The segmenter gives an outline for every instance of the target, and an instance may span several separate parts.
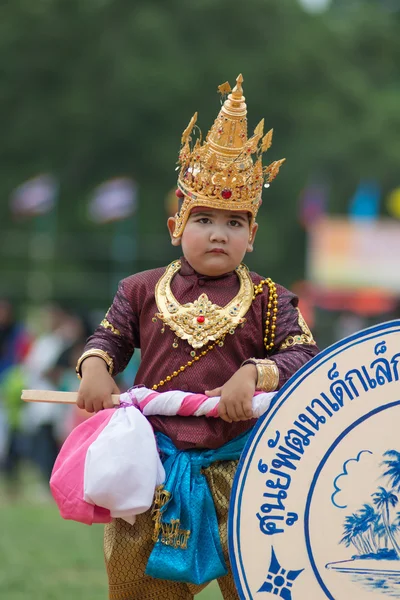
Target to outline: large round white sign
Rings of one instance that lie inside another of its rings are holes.
[[[242,456],[234,484],[230,512],[230,556],[236,584],[242,599],[282,598],[286,600],[382,600],[400,596],[400,319],[370,328],[345,339],[322,352],[300,370],[277,395],[274,405],[264,417],[260,418]]]

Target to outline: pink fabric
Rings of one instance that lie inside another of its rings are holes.
[[[152,392],[154,393],[150,393],[145,399],[140,402],[139,403],[139,407],[142,412],[146,405],[159,395],[159,393],[157,392]]]
[[[175,391],[165,392],[158,392],[149,390],[141,386],[139,394],[136,388],[133,388],[121,396],[121,402],[129,404],[126,399],[128,397],[134,406],[137,406],[144,415],[151,418],[151,415],[164,414],[165,406],[165,397],[171,396],[176,407],[179,402],[174,398]],[[187,417],[195,415],[199,408],[210,399],[206,394],[200,394],[186,393],[179,401],[181,403],[174,415]],[[219,417],[218,410],[219,399],[217,405],[213,408],[209,409],[207,413],[200,411],[202,416],[211,417]],[[157,401],[160,396],[164,396],[160,407]],[[263,393],[262,391],[257,391],[253,394],[256,396]],[[150,411],[144,409],[152,404]],[[170,415],[174,412],[170,410],[168,413]],[[161,407],[161,413],[157,412]],[[185,392],[180,392],[181,396]],[[143,397],[141,394],[147,394]]]
[[[86,455],[90,446],[98,437],[113,416],[115,409],[105,409],[86,420],[74,429],[70,434],[63,445],[54,465],[50,481],[50,489],[59,509],[61,516],[65,519],[78,521],[90,525],[94,523],[108,523],[112,521],[110,510],[87,503],[84,499],[84,475]]]
[[[218,404],[212,409],[211,409],[207,415],[207,417],[215,417],[213,418],[219,417],[218,408]]]
[[[195,414],[196,410],[209,398],[205,395],[201,394],[190,394],[185,396],[182,402],[181,406],[178,411],[177,414],[181,416],[189,416]],[[206,416],[211,416],[208,412]]]

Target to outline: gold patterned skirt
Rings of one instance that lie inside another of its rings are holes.
[[[208,584],[198,585],[168,581],[153,578],[145,574],[145,570],[149,556],[154,544],[152,537],[154,530],[154,522],[150,511],[137,516],[134,526],[121,519],[115,519],[105,527],[104,544],[105,559],[109,583],[109,600],[191,600]],[[229,573],[218,581],[224,600],[239,600],[229,565],[227,538],[227,528],[229,501],[234,477],[238,461],[217,461],[203,471],[207,478],[214,502],[216,510],[221,541],[225,559]]]

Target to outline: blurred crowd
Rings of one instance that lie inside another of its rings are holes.
[[[83,350],[86,340],[94,328],[87,317],[56,304],[45,305],[24,320],[18,319],[13,303],[6,299],[0,299],[0,466],[5,492],[11,498],[17,498],[21,491],[23,470],[35,469],[43,494],[47,494],[50,475],[58,452],[63,442],[72,429],[89,415],[78,409],[75,405],[38,402],[25,403],[21,399],[22,389],[70,391],[77,391],[79,384],[75,371],[76,362]],[[138,359],[137,353],[119,383],[121,389],[127,389],[133,382]]]

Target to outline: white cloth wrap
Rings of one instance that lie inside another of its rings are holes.
[[[133,407],[117,409],[108,423],[88,449],[86,457],[84,473],[84,500],[89,503],[109,509],[112,517],[118,517],[123,518],[132,524],[135,519],[135,515],[147,511],[152,505],[155,488],[165,481],[165,472],[160,460],[152,427],[140,411]]]

